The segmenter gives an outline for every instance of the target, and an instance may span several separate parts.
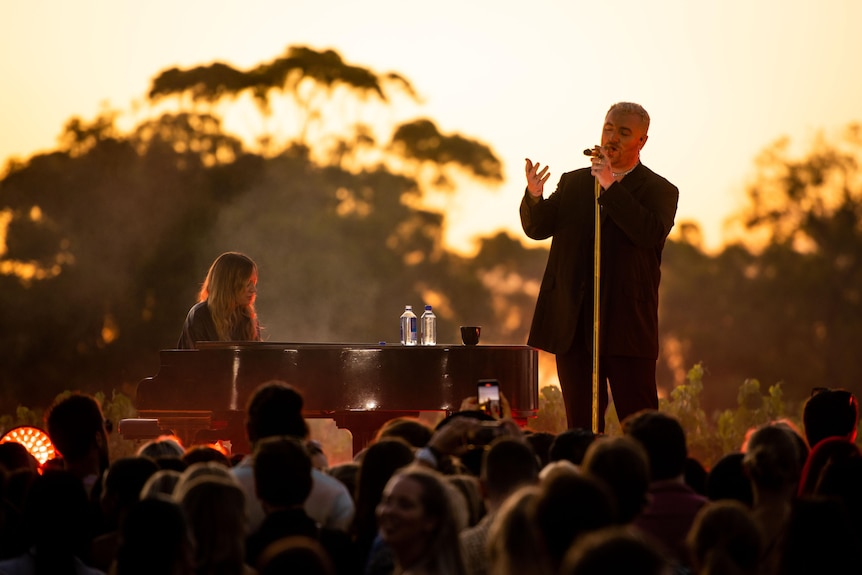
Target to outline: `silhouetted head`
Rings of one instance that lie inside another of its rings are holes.
[[[286,435],[305,439],[309,432],[306,421],[302,415],[303,397],[297,389],[285,382],[273,380],[260,385],[254,392],[250,398],[247,406],[246,421],[246,429],[249,441],[253,444],[257,441],[266,437]]]
[[[193,544],[188,523],[185,514],[178,503],[166,497],[154,497],[137,501],[130,509],[121,527],[116,562],[116,575],[148,575],[159,573],[183,574],[192,572],[192,562]]]
[[[600,528],[615,524],[617,515],[615,498],[605,483],[591,474],[581,473],[571,465],[559,467],[543,478],[540,484],[540,492],[535,504],[535,522],[545,543],[548,556],[555,569],[559,567],[569,547],[579,538],[585,534]]]
[[[747,473],[754,486],[771,491],[790,488],[795,488],[800,477],[801,468],[798,444],[791,430],[784,426],[767,424],[757,429],[750,437],[747,443],[743,461]]]
[[[858,400],[852,392],[842,389],[816,388],[805,404],[803,411],[804,434],[810,448],[814,448],[816,444],[828,437],[842,437],[855,442],[859,416],[859,409]]]
[[[245,560],[245,540],[247,536],[246,497],[244,490],[228,472],[228,477],[206,476],[198,476],[184,485],[177,485],[176,496],[189,521],[195,543],[195,565],[198,573],[240,573]]]
[[[576,428],[570,428],[558,434],[551,445],[549,453],[549,461],[556,461],[565,459],[577,465],[581,464],[587,449],[592,442],[596,439],[596,435],[590,429]]]
[[[264,437],[255,444],[254,455],[254,473],[255,493],[262,502],[274,507],[286,508],[302,505],[310,494],[312,486],[312,465],[311,458],[302,440],[295,437],[284,436]]]
[[[416,448],[424,447],[430,440],[433,433],[431,427],[414,418],[404,417],[398,417],[385,422],[378,432],[377,439],[392,437],[398,437],[405,440],[407,443]]]
[[[134,502],[140,499],[140,495],[146,483],[159,469],[155,461],[151,458],[139,456],[129,456],[116,459],[111,463],[104,477],[101,498],[101,506],[103,514],[111,527],[116,528],[122,516]]]
[[[747,506],[738,501],[728,499],[709,503],[700,509],[695,518],[686,540],[687,547],[690,551],[692,563],[697,573],[725,573],[754,574],[758,572],[763,546],[763,538],[760,528]],[[730,567],[721,570],[721,566]]]
[[[648,456],[651,476],[652,481],[672,479],[683,475],[685,469],[687,454],[686,436],[681,424],[675,417],[656,410],[643,410],[628,417],[622,423],[623,432],[642,444]]]
[[[671,563],[653,542],[640,533],[621,527],[608,527],[585,535],[574,544],[566,555],[560,575],[605,575],[613,573],[636,573],[640,575],[666,575],[673,572]]]
[[[289,536],[277,540],[266,547],[259,558],[256,566],[258,575],[281,575],[287,573],[294,573],[306,575],[335,575],[335,568],[327,552],[317,540],[303,536]]]
[[[540,467],[543,467],[551,461],[550,456],[551,448],[558,435],[549,432],[537,431],[532,431],[528,429],[523,429],[523,434],[525,441],[531,446],[539,461]]]
[[[182,458],[185,452],[184,448],[177,437],[166,435],[146,442],[138,448],[137,455],[149,457],[155,461],[162,457],[171,457]]]
[[[4,443],[0,443],[0,469],[4,469],[9,472],[19,469],[27,469],[36,472],[39,466],[39,462],[34,456],[30,454],[26,447],[20,443],[13,441],[9,441]]]
[[[227,467],[231,467],[231,462],[228,456],[221,450],[209,445],[193,445],[183,453],[182,460],[188,465],[200,462],[215,462],[223,464]]]
[[[102,470],[106,469],[109,463],[107,437],[104,417],[99,402],[92,396],[81,393],[72,393],[57,400],[50,406],[45,416],[47,432],[56,449],[67,462],[79,461],[97,452]]]
[[[485,452],[482,463],[481,478],[489,497],[503,499],[521,487],[537,484],[539,475],[539,461],[532,447],[524,441],[509,437],[502,437],[493,441]]]
[[[638,441],[626,436],[604,437],[597,440],[588,448],[582,466],[583,472],[600,480],[606,484],[614,495],[617,506],[617,521],[622,524],[629,523],[643,510],[647,503],[647,493],[650,481],[649,461],[646,451]]]
[[[740,452],[735,452],[724,455],[709,470],[706,481],[706,496],[712,501],[729,499],[738,501],[750,508],[753,503],[753,496],[751,484],[743,465],[744,454]]]

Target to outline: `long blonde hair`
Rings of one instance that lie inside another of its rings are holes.
[[[258,271],[255,262],[243,254],[236,252],[227,252],[222,254],[212,263],[199,293],[198,302],[206,301],[213,319],[220,341],[258,341],[260,337],[257,317],[253,301],[246,305],[237,305],[238,297],[246,288],[249,281],[257,276]]]
[[[465,575],[466,571],[461,552],[458,533],[460,526],[454,507],[455,487],[447,482],[439,472],[414,463],[397,471],[393,477],[398,476],[406,477],[418,483],[422,490],[420,499],[425,517],[436,521],[436,526],[433,532],[429,534],[425,553],[418,563],[410,567],[411,571],[451,575]]]

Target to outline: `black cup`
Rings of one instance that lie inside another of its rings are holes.
[[[462,341],[464,344],[470,346],[478,344],[480,336],[481,328],[480,326],[461,326],[460,328]]]

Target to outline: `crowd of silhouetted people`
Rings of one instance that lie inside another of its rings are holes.
[[[390,575],[441,575],[744,574],[862,573],[862,453],[856,443],[858,400],[851,392],[838,389],[817,389],[805,403],[802,429],[782,420],[750,430],[744,444],[707,469],[689,456],[684,430],[677,419],[658,410],[641,411],[623,420],[621,435],[605,436],[574,428],[555,435],[530,431],[507,419],[497,420],[471,408],[452,414],[433,428],[417,419],[400,417],[383,424],[375,439],[349,462],[330,467],[322,447],[309,439],[301,392],[282,381],[263,383],[247,402],[245,426],[252,453],[232,457],[212,445],[184,446],[172,435],[145,441],[134,456],[109,458],[107,429],[101,407],[94,397],[76,392],[57,400],[46,413],[44,426],[59,455],[41,466],[20,443],[0,443],[0,575],[36,574],[191,575]]]

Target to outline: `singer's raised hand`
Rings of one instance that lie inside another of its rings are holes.
[[[550,176],[548,170],[548,166],[544,166],[540,171],[540,163],[533,164],[529,158],[526,159],[525,171],[527,182],[527,189],[530,195],[534,197],[540,197],[543,193],[544,184]]]

